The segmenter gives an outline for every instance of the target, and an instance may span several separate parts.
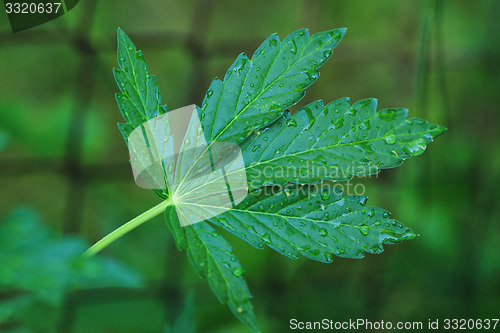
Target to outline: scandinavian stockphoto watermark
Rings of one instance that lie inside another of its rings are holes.
[[[131,164],[136,184],[144,188],[162,190],[168,190],[173,201],[181,226],[187,226],[213,217],[233,208],[245,198],[248,192],[245,168],[240,148],[234,144],[223,142],[215,142],[207,143],[195,104],[165,113],[150,120],[138,127],[129,135],[128,144]]]
[[[284,166],[267,166],[261,169],[252,168],[252,172],[248,178],[249,188],[254,189],[251,194],[259,195],[263,193],[266,195],[274,195],[294,187],[295,192],[301,195],[309,198],[327,191],[333,191],[347,195],[354,195],[358,196],[365,195],[366,191],[366,186],[362,183],[350,181],[353,175],[360,178],[378,177],[380,169],[373,165],[365,165],[353,163],[345,164],[341,167],[337,165],[319,165],[310,161],[305,161],[298,167],[292,165]],[[262,180],[267,178],[288,179],[296,179],[297,181],[293,183],[285,183],[272,186],[261,187]],[[327,180],[332,180],[319,182],[318,179]],[[295,187],[296,184],[301,184],[304,186]]]

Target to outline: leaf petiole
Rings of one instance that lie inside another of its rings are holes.
[[[136,217],[131,220],[113,231],[104,237],[87,250],[83,255],[85,257],[92,257],[110,244],[116,240],[139,226],[144,223],[164,212],[167,207],[173,204],[173,200],[169,197],[168,199],[155,206]]]

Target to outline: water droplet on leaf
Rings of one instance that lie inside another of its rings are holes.
[[[297,123],[295,119],[293,118],[292,118],[286,122],[286,126],[289,127],[297,127]]]
[[[394,133],[390,132],[389,132],[384,135],[383,140],[388,144],[394,144],[396,141],[396,137]]]
[[[319,236],[324,237],[326,237],[328,235],[328,231],[326,229],[322,228],[321,227],[318,231]]]
[[[232,272],[233,274],[233,275],[237,276],[241,276],[243,273],[243,268],[239,266],[237,267],[235,267]],[[243,310],[240,308],[238,308],[238,312],[240,312],[240,309]]]

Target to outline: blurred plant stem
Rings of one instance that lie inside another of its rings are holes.
[[[169,198],[136,217],[120,227],[115,230],[103,238],[87,250],[83,255],[85,257],[92,257],[110,244],[116,240],[139,226],[144,223],[150,220],[160,214],[164,212],[169,205],[173,204],[173,200]]]

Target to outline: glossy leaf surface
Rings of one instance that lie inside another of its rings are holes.
[[[304,90],[314,82],[319,76],[317,69],[331,56],[332,51],[342,38],[346,29],[337,29],[319,33],[309,36],[308,29],[302,29],[289,34],[282,42],[275,33],[260,45],[250,60],[244,53],[240,54],[228,70],[223,81],[217,78],[213,80],[202,104],[200,115],[207,142],[218,141],[241,143],[256,129],[269,125],[282,115],[285,109],[297,103],[305,94]]]
[[[322,101],[316,101],[300,109],[293,116],[288,112],[274,124],[257,132],[241,145],[251,187],[259,187],[265,185],[283,185],[289,182],[308,184],[318,182],[323,179],[339,181],[349,179],[356,175],[366,176],[378,173],[382,169],[398,167],[405,159],[422,154],[429,143],[446,129],[418,118],[407,119],[408,110],[400,108],[376,111],[377,103],[375,99],[362,100],[351,105],[348,98],[342,98],[325,106]]]
[[[299,254],[321,262],[332,262],[332,255],[350,258],[363,258],[365,252],[376,254],[383,252],[382,244],[392,244],[416,237],[415,232],[404,226],[398,221],[389,218],[390,213],[377,207],[365,207],[367,198],[363,196],[342,196],[342,193],[334,188],[315,188],[300,186],[279,191],[275,187],[249,194],[248,198],[235,208],[209,220],[220,225],[256,247],[261,248],[266,245],[286,256],[297,260]]]
[[[173,206],[167,208],[165,215],[166,222],[175,239],[178,249],[187,252],[189,259],[199,276],[208,280],[211,288],[221,303],[227,304],[233,313],[246,325],[254,331],[258,331],[255,316],[253,312],[253,308],[249,300],[252,297],[248,289],[246,282],[241,275],[245,272],[233,253],[230,244],[216,231],[206,222],[199,223],[182,227]]]

